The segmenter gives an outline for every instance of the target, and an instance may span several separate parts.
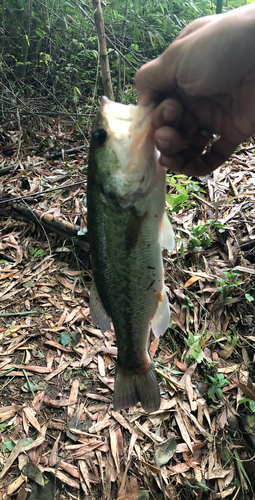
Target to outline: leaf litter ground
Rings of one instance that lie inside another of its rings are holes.
[[[169,175],[167,189],[167,207],[177,238],[176,248],[172,255],[164,254],[165,279],[168,290],[172,314],[168,331],[160,341],[152,338],[150,350],[159,378],[162,402],[158,411],[147,415],[139,405],[127,411],[115,412],[112,405],[115,360],[117,351],[113,329],[103,334],[91,321],[89,313],[89,291],[91,280],[91,269],[86,230],[86,180],[87,150],[56,160],[44,160],[43,138],[45,133],[56,150],[76,145],[72,131],[47,126],[47,133],[41,129],[30,138],[26,132],[20,145],[20,134],[14,129],[1,129],[1,200],[30,195],[32,197],[0,204],[1,227],[0,250],[0,426],[1,437],[0,458],[0,498],[34,499],[152,499],[253,498],[255,461],[255,377],[254,373],[255,235],[255,163],[253,139],[238,149],[227,164],[216,170],[206,181]],[[44,195],[32,198],[35,192],[55,189]]]

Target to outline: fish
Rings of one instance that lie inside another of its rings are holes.
[[[162,248],[172,251],[174,247],[174,234],[165,210],[165,170],[158,162],[158,153],[154,144],[154,132],[151,121],[154,105],[143,106],[117,103],[103,97],[93,125],[89,156],[87,179],[87,221],[93,276],[90,292],[90,315],[93,322],[103,331],[107,331],[113,322],[117,345],[117,360],[116,364],[113,403],[115,410],[130,408],[140,402],[145,411],[150,412],[157,410],[160,406],[160,393],[154,366],[148,351],[151,328],[156,337],[165,333],[170,321],[170,310],[164,280]]]

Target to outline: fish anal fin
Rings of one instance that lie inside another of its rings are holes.
[[[106,312],[103,306],[97,290],[97,288],[94,280],[93,278],[90,290],[90,301],[89,299],[90,307],[90,315],[92,320],[101,330],[105,332],[106,331],[110,328],[111,323],[111,319]]]
[[[150,360],[148,368],[145,373],[142,369],[140,374],[138,369],[136,373],[132,372],[123,371],[116,364],[114,395],[114,409],[117,410],[134,407],[139,401],[145,411],[150,412],[158,410],[160,406],[160,394],[155,369],[153,364]]]
[[[174,249],[175,245],[174,233],[172,227],[172,226],[167,216],[166,212],[164,212],[164,213],[161,220],[160,227],[159,244],[160,242],[161,247],[167,249],[170,253]]]
[[[158,337],[164,334],[168,327],[170,320],[170,309],[168,299],[166,294],[166,290],[165,285],[163,291],[163,292],[158,302],[158,306],[155,314],[151,321],[151,325],[153,332],[156,337]]]

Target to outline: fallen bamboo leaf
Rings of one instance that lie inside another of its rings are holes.
[[[0,408],[0,422],[3,422],[10,419],[22,408],[23,408],[23,405],[19,405],[13,404],[13,405],[5,407]]]
[[[25,407],[24,406],[23,411],[25,414],[27,419],[36,430],[38,430],[38,432],[41,432],[41,428],[39,423],[35,417],[35,410],[31,408],[27,407]]]
[[[91,486],[89,480],[89,474],[87,466],[84,460],[78,460],[78,461],[80,472],[87,488],[90,490],[91,490]]]
[[[239,381],[237,383],[238,386],[246,397],[251,400],[254,401],[255,401],[255,394],[252,382],[250,379],[248,379],[247,384],[248,385],[246,385]]]
[[[25,441],[25,437],[18,441],[16,445],[9,456],[1,472],[0,473],[0,480],[3,478],[10,468],[18,456],[21,451],[24,451],[24,449],[22,450],[23,445]]]
[[[187,288],[188,287],[197,281],[200,280],[204,281],[204,278],[200,276],[196,275],[192,276],[184,285],[184,288]]]
[[[89,433],[94,433],[99,432],[105,428],[110,426],[111,424],[109,415],[106,415],[103,419],[89,428]]]
[[[53,446],[49,459],[49,465],[50,467],[54,467],[55,466],[57,462],[58,448],[59,441],[61,436],[61,431],[58,436],[53,445]]]
[[[117,440],[116,431],[115,429],[111,427],[109,430],[110,442],[111,451],[115,465],[118,475],[120,472],[120,467],[118,449],[117,444]]]
[[[44,468],[45,473],[46,472],[49,472],[56,476],[59,480],[71,487],[78,489],[80,488],[79,483],[70,478],[59,470],[48,467]]]
[[[78,478],[79,480],[80,476],[79,471],[77,467],[73,465],[63,461],[62,459],[58,464],[58,467],[67,472],[74,477]]]
[[[45,437],[40,437],[38,438],[30,444],[26,446],[25,445],[23,449],[22,450],[23,452],[27,452],[39,446],[45,441]]]
[[[177,388],[181,390],[185,390],[185,386],[181,384],[175,379],[174,378],[169,376],[164,372],[163,372],[157,368],[155,368],[155,370],[161,377],[165,379],[174,390],[177,391]]]
[[[217,468],[219,469],[214,469],[209,472],[208,471],[205,475],[206,480],[218,479],[219,478],[224,478],[230,473],[232,469],[231,469]]]
[[[113,417],[120,425],[126,429],[132,434],[133,430],[132,426],[129,424],[121,414],[113,410],[111,410],[111,414]]]
[[[74,411],[74,407],[77,402],[79,385],[79,380],[77,379],[75,379],[72,384],[69,397],[68,414],[69,418],[70,417],[73,415]]]
[[[50,380],[63,371],[71,364],[71,361],[67,361],[69,362],[64,362],[59,368],[45,377],[45,381],[49,381]]]
[[[170,466],[169,469],[169,475],[171,475],[182,474],[186,472],[191,468],[185,463],[180,463],[174,466]]]
[[[68,353],[72,353],[73,351],[74,350],[66,347],[65,347],[61,344],[55,341],[47,340],[44,342],[46,345],[50,345],[64,352]]]
[[[161,467],[163,465],[167,464],[169,461],[173,456],[176,451],[176,446],[177,448],[176,442],[174,438],[169,438],[158,445],[155,452],[155,462],[157,466],[157,467]]]
[[[190,438],[185,425],[184,423],[180,412],[175,412],[175,418],[179,428],[181,434],[184,441],[185,441],[191,452],[193,452],[193,450]]]
[[[99,394],[96,394],[86,393],[86,397],[97,400],[102,401],[107,403],[111,403],[111,399],[107,398],[106,397]]]
[[[21,475],[17,478],[10,484],[8,486],[7,491],[7,495],[12,495],[24,482],[26,478],[25,477],[21,472]]]
[[[153,466],[153,465],[146,462],[136,457],[136,461],[137,460],[144,465],[149,468],[152,472],[160,474],[160,468]]]

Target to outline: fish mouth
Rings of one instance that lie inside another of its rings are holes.
[[[131,104],[125,106],[125,105],[111,101],[104,95],[101,100],[100,115],[100,122],[105,124],[107,130],[111,131],[116,140],[123,137],[131,139],[135,142],[135,147],[140,149],[151,128],[151,115],[154,105],[152,104],[145,106],[138,106]],[[100,125],[99,121],[97,125]]]
[[[154,105],[144,106],[138,106],[131,104],[125,105],[111,101],[105,95],[101,101],[101,106],[94,123],[93,130],[94,142],[98,149],[98,157],[100,157],[101,188],[106,195],[116,200],[124,208],[128,207],[138,200],[146,195],[154,187],[156,176],[155,147],[154,145],[153,128],[151,124],[151,116]]]

